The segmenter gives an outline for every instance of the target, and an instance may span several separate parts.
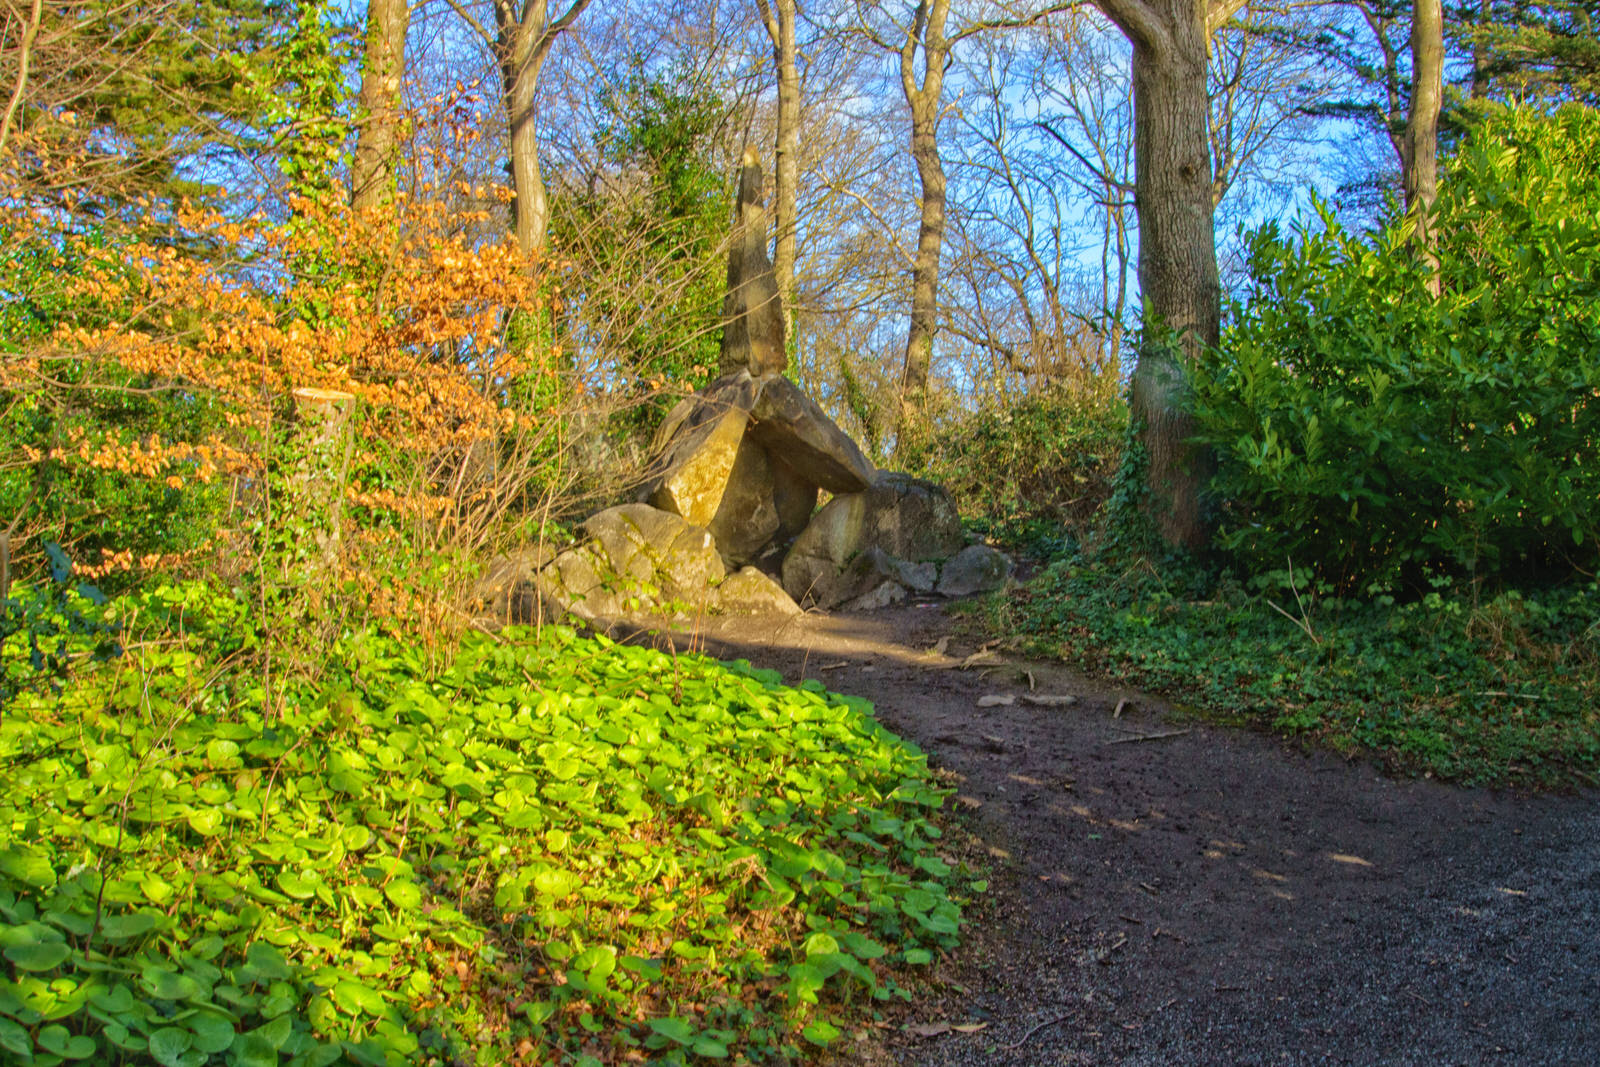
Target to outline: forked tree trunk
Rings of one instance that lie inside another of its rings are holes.
[[[365,49],[359,98],[361,118],[352,166],[352,203],[358,210],[375,206],[394,195],[394,166],[399,145],[401,118],[401,87],[405,61],[405,42],[409,20],[408,0],[369,0]]]
[[[513,188],[513,222],[518,244],[524,253],[538,252],[546,246],[549,221],[548,197],[539,161],[534,109],[540,72],[557,38],[569,28],[592,0],[573,0],[563,15],[551,21],[548,0],[495,0],[496,32],[492,39],[483,28],[475,26],[496,54],[502,77],[502,99],[508,124],[510,165]]]

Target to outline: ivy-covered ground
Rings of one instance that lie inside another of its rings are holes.
[[[786,689],[771,672],[586,639],[560,628],[469,635],[435,656],[374,632],[348,637],[315,682],[270,683],[238,640],[234,608],[191,589],[167,588],[120,606],[123,619],[155,620],[113,660],[79,663],[62,685],[24,690],[3,710],[0,737],[0,1061],[31,1063],[269,1064],[781,1060],[835,1040],[842,1024],[901,992],[894,976],[956,942],[960,893],[975,888],[940,858],[932,816],[944,800],[919,753],[878,726],[867,703],[809,686]]]
[[[1581,580],[1550,588],[1491,592],[1445,586],[1407,600],[1380,594],[1339,598],[1292,570],[1262,574],[1249,582],[1192,568],[1162,571],[1142,560],[1128,561],[1080,550],[1060,558],[1024,587],[982,606],[989,631],[1017,640],[1030,653],[1062,661],[1105,678],[1167,695],[1192,710],[1231,724],[1249,724],[1349,755],[1372,755],[1394,771],[1477,785],[1565,788],[1600,785],[1600,584]]]

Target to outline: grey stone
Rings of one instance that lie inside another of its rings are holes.
[[[864,492],[871,488],[877,471],[853,440],[828,417],[817,404],[793,383],[780,376],[764,379],[750,410],[749,434],[806,480],[835,494]]]
[[[473,588],[472,600],[481,605],[489,617],[503,622],[522,623],[537,621],[536,593],[531,583],[536,573],[553,559],[556,551],[546,544],[536,544],[515,549],[490,559],[482,576]]]
[[[715,518],[741,450],[751,408],[762,386],[743,371],[723,377],[674,407],[656,433],[641,498],[661,510],[682,516],[697,525],[708,526]]]
[[[724,373],[743,368],[755,374],[781,373],[787,365],[784,312],[772,265],[767,256],[768,227],[764,205],[762,172],[756,150],[749,148],[744,151],[733,241],[730,250],[723,313],[723,332],[720,366]]]
[[[717,590],[717,606],[723,613],[738,614],[771,614],[794,615],[801,613],[801,609],[774,579],[754,567],[745,567],[725,579]]]
[[[779,531],[781,523],[775,495],[775,477],[766,451],[746,435],[741,443],[723,489],[720,501],[708,528],[725,560],[737,565],[752,562]]]
[[[725,577],[726,570],[710,532],[680,516],[641,504],[628,504],[608,509],[586,519],[582,529],[603,549],[615,574],[655,585],[664,597],[696,603],[704,601],[710,589]]]
[[[874,547],[887,556],[912,564],[945,559],[961,550],[965,537],[952,499],[940,486],[902,474],[881,472],[866,492],[836,496],[814,516],[785,557],[782,570],[784,588],[799,602],[809,596],[820,603],[827,601],[846,565]],[[885,575],[900,580],[899,571]]]
[[[913,563],[891,557],[891,563],[897,580],[912,592],[921,593],[933,592],[939,576],[939,568],[936,563],[929,561]]]
[[[970,545],[946,561],[941,569],[937,592],[945,596],[956,597],[991,591],[1002,588],[1012,574],[1013,564],[1008,556],[987,545]]]
[[[809,522],[816,509],[819,493],[819,486],[798,472],[778,455],[768,451],[773,483],[773,499],[779,520],[776,538],[786,542],[798,535]]]

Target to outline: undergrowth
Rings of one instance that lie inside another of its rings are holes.
[[[467,634],[438,670],[413,646],[369,632],[344,637],[321,681],[269,691],[248,664],[243,608],[192,587],[166,586],[117,603],[125,653],[22,690],[0,716],[0,1058],[12,1062],[235,1064],[613,1062],[635,1059],[781,1061],[838,1037],[838,1026],[897,993],[898,968],[925,963],[957,938],[956,870],[940,858],[932,815],[944,800],[919,753],[878,727],[867,703],[809,686],[786,689],[774,673],[582,638],[562,628]],[[4,655],[30,654],[14,640]]]
[[[1235,578],[1082,552],[1057,562],[1029,585],[986,604],[986,623],[997,632],[1020,637],[1030,652],[1058,658],[1097,674],[1163,693],[1182,706],[1224,721],[1252,724],[1342,753],[1375,755],[1393,770],[1470,784],[1533,787],[1600,785],[1600,587],[1592,581],[1550,589],[1489,595],[1442,588],[1403,602],[1376,588],[1363,598],[1337,598],[1287,567],[1245,583]]]

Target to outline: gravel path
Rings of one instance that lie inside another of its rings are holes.
[[[932,654],[952,625],[937,606],[912,606],[860,616],[811,615],[785,622],[726,621],[692,639],[720,656],[737,656],[874,700],[881,721],[923,747],[956,788],[964,823],[995,868],[990,891],[959,948],[915,1003],[843,1051],[842,1062],[876,1065],[1600,1064],[1600,810],[1593,796],[1531,798],[1386,778],[1366,764],[1292,751],[1271,737],[1170,719],[1168,708],[1150,696],[1107,689],[1056,667],[986,657],[961,668],[974,649],[957,639]],[[1073,696],[1068,706],[1037,706],[1026,697]]]

